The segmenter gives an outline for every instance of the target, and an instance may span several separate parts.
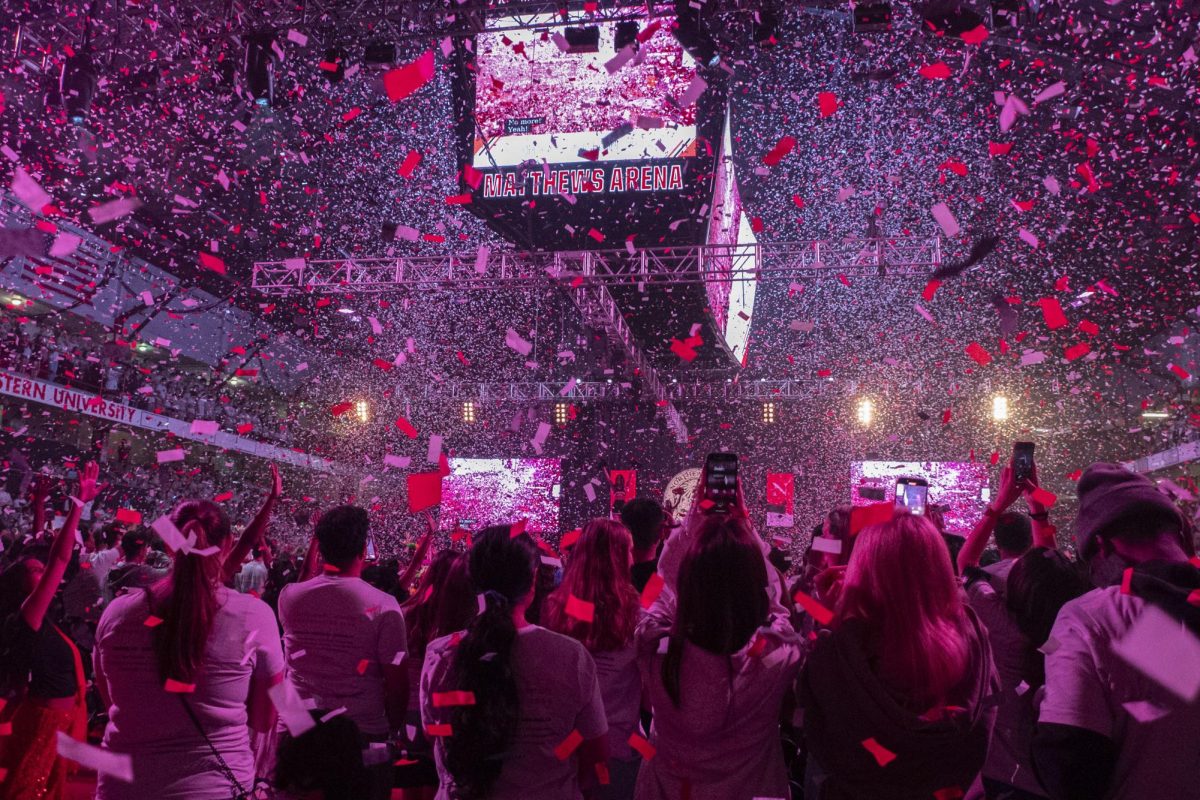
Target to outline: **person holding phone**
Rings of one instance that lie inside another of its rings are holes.
[[[407,650],[406,627],[397,599],[363,582],[361,575],[366,561],[370,522],[366,509],[345,504],[327,511],[318,521],[314,535],[325,566],[323,574],[306,581],[288,585],[281,591],[278,606],[289,675],[302,697],[314,701],[319,708],[344,708],[364,736],[363,746],[388,740],[390,732],[403,727],[409,695],[408,673],[403,661]],[[390,795],[392,780],[391,761],[372,767],[373,780],[371,798],[386,800]]]
[[[641,800],[665,800],[687,796],[695,800],[747,800],[754,797],[784,797],[790,793],[780,740],[780,721],[783,704],[801,664],[802,647],[779,600],[779,574],[768,565],[765,545],[751,528],[739,479],[726,460],[720,479],[711,479],[707,465],[697,490],[697,501],[685,524],[668,538],[659,564],[664,586],[637,627],[638,659],[643,685],[654,710],[649,740],[655,754],[643,763],[634,795]]]

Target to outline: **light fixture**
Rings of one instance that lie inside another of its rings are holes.
[[[873,404],[870,399],[864,398],[858,403],[857,410],[857,418],[859,423],[864,427],[869,427],[873,420]]]
[[[364,400],[358,400],[355,404],[355,412],[357,419],[361,422],[365,423],[369,421],[370,409],[368,401]]]
[[[770,401],[762,403],[762,422],[768,424],[772,424],[776,422],[776,410],[775,403]]]
[[[89,53],[80,53],[68,58],[63,65],[59,83],[59,94],[69,121],[76,126],[83,124],[91,107],[97,85],[97,75]]]
[[[1143,411],[1141,415],[1143,419],[1167,419],[1170,415],[1164,411]]]
[[[557,425],[561,426],[565,426],[569,419],[569,404],[565,402],[559,402],[555,404],[554,411],[554,420]]]
[[[354,313],[353,309],[345,307],[341,307],[337,309],[337,313],[348,314],[352,314]]]
[[[992,416],[995,421],[1003,421],[1008,419],[1009,415],[1009,407],[1007,398],[1001,395],[997,395],[993,397],[992,406]]]
[[[476,408],[473,401],[468,400],[462,403],[462,419],[464,423],[472,424],[476,422]]]
[[[269,106],[273,102],[274,86],[274,71],[277,58],[275,51],[275,38],[272,32],[267,31],[250,35],[245,42],[243,62],[243,74],[248,92],[256,105]]]

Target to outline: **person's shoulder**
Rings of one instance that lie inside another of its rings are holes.
[[[228,594],[227,598],[222,606],[223,610],[251,617],[261,617],[265,615],[274,618],[274,613],[269,605],[259,598],[251,594],[227,590]]]
[[[116,596],[112,601],[108,603],[102,615],[99,623],[100,627],[110,627],[134,618],[144,619],[149,616],[150,611],[144,591],[129,591]]]
[[[548,658],[561,658],[565,656],[579,660],[584,658],[588,661],[592,661],[592,656],[581,642],[569,636],[539,626],[533,625],[518,632],[518,640],[526,642],[540,654],[546,654]],[[556,652],[559,656],[550,656]]]

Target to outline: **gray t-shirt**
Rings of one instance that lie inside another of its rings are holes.
[[[374,736],[387,733],[389,728],[385,705],[383,666],[399,665],[401,653],[406,652],[406,627],[396,598],[371,586],[359,578],[323,575],[307,581],[287,585],[281,592],[278,605],[289,674],[301,697],[315,701],[317,708],[332,710],[342,707],[363,733]]]
[[[1046,693],[1040,709],[1039,722],[1073,726],[1096,732],[1112,740],[1119,750],[1109,793],[1102,800],[1195,800],[1200,786],[1200,700],[1186,702],[1113,651],[1148,609],[1161,615],[1141,598],[1123,594],[1117,586],[1095,590],[1064,605],[1052,630],[1046,661]],[[1174,664],[1175,669],[1197,669],[1196,664]],[[1180,626],[1177,636],[1192,635]],[[1155,653],[1146,653],[1146,659],[1154,659]]]
[[[512,652],[512,669],[518,684],[519,717],[516,732],[507,752],[499,777],[487,800],[580,800],[582,796],[578,782],[578,751],[564,760],[557,757],[554,750],[576,732],[586,741],[605,735],[608,729],[595,663],[582,644],[572,638],[532,625],[519,630]],[[421,712],[423,725],[450,723],[453,707],[433,708],[433,693],[460,690],[449,682],[456,634],[438,639],[429,644],[421,677]],[[444,767],[443,737],[434,737],[434,752],[440,779],[437,800],[455,800],[452,778]]]

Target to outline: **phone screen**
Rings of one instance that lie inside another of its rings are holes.
[[[368,561],[377,561],[377,556],[374,534],[369,532],[366,547],[365,559]]]
[[[902,479],[897,480],[896,493],[896,505],[906,507],[913,515],[924,515],[927,503],[928,485],[924,479],[914,478]]]
[[[1013,478],[1018,484],[1028,480],[1032,477],[1035,445],[1031,442],[1015,442],[1013,449]]]
[[[705,495],[713,504],[712,511],[720,513],[728,512],[737,502],[737,493],[738,459],[734,453],[713,453],[706,458],[706,476]]]

